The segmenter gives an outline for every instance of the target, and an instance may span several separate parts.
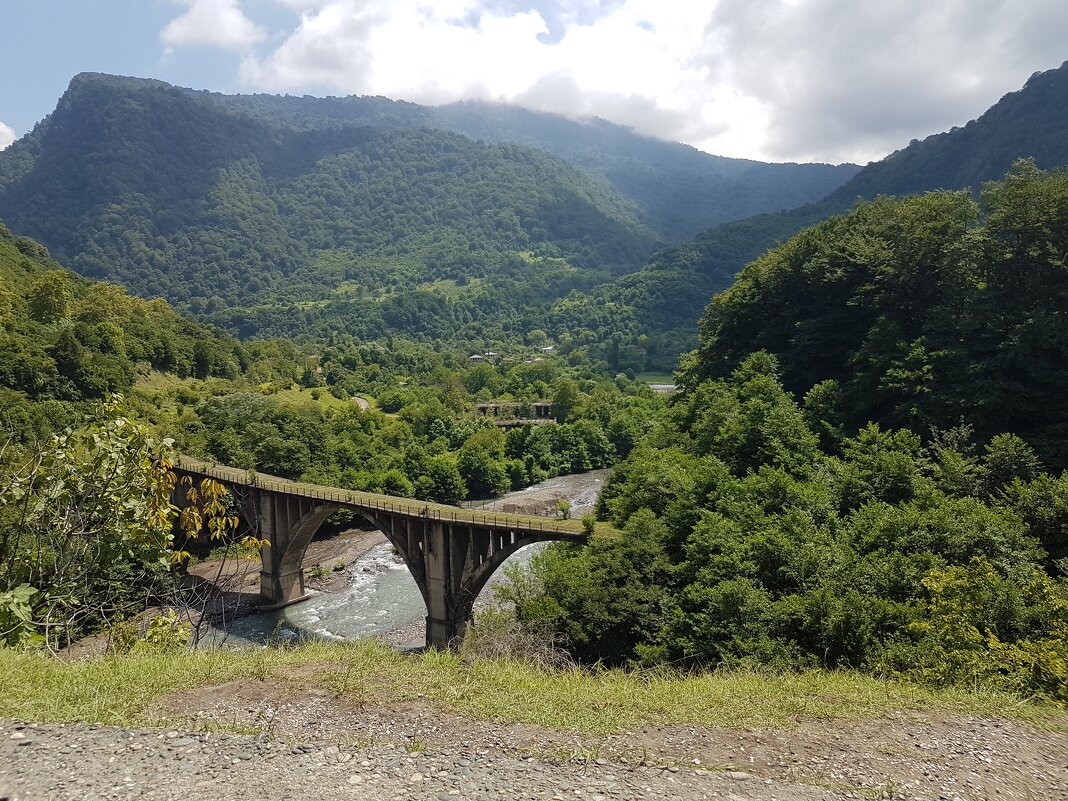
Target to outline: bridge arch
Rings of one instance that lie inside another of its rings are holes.
[[[174,472],[198,480],[207,476],[228,486],[244,507],[246,519],[255,527],[259,537],[270,542],[261,551],[261,609],[275,609],[307,599],[301,562],[316,531],[339,508],[351,509],[381,530],[405,562],[422,595],[427,609],[426,644],[438,647],[454,646],[463,638],[477,595],[507,558],[529,544],[555,540],[585,542],[587,536],[579,522],[469,510],[399,498],[291,482],[269,476],[250,476],[246,471],[207,464],[183,457]],[[184,490],[175,494],[175,505],[185,504]]]

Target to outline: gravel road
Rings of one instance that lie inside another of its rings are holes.
[[[148,714],[172,721],[173,729],[118,728],[77,724],[30,724],[0,720],[0,801],[83,799],[186,799],[198,791],[208,791],[213,801],[263,799],[437,799],[582,799],[586,801],[620,801],[624,799],[722,799],[758,801],[918,801],[925,799],[944,801],[1063,801],[1068,798],[1068,735],[1063,724],[1044,731],[1014,721],[900,712],[879,720],[807,722],[782,729],[736,729],[684,726],[651,727],[595,739],[530,725],[464,718],[421,702],[390,706],[349,704],[320,689],[296,688],[287,682],[232,683],[187,691],[162,700]],[[262,732],[255,736],[219,732],[223,725]]]
[[[0,724],[0,798],[9,801],[53,801],[91,799],[175,801],[209,797],[214,801],[261,799],[369,800],[420,799],[447,801],[454,799],[586,799],[596,801],[623,799],[701,799],[710,798],[793,801],[858,798],[865,796],[779,783],[735,772],[621,766],[604,761],[561,765],[463,747],[419,753],[389,744],[360,747],[321,743],[283,743],[266,737],[147,729],[126,729],[81,725],[36,725],[6,721]]]

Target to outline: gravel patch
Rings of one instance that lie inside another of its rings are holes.
[[[314,665],[284,682],[235,682],[183,692],[161,701],[150,714],[196,729],[226,724],[262,730],[283,741],[317,740],[423,750],[432,754],[452,753],[458,745],[467,751],[523,761],[531,758],[545,770],[608,768],[650,776],[676,768],[692,776],[772,784],[781,799],[828,797],[911,800],[978,801],[1013,799],[1064,801],[1068,798],[1068,718],[1055,720],[1055,728],[1041,729],[1012,720],[903,711],[878,719],[841,721],[801,720],[794,726],[770,729],[739,729],[705,726],[651,726],[598,737],[533,725],[464,717],[441,709],[424,698],[388,706],[354,695],[338,695],[317,685]],[[783,788],[834,791],[840,795],[818,796],[783,794]]]
[[[590,799],[677,799],[681,801],[711,798],[793,801],[862,798],[856,794],[762,780],[745,773],[617,765],[604,760],[580,764],[557,764],[462,746],[413,752],[390,743],[363,746],[311,741],[283,742],[269,737],[169,730],[130,729],[85,725],[46,725],[0,722],[0,796],[10,801],[58,801],[91,798],[184,801],[201,792],[215,801],[232,799],[314,799],[324,801],[343,799],[476,799]]]

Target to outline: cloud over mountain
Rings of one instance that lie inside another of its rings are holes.
[[[173,0],[176,4],[188,7],[185,13],[169,22],[160,33],[160,40],[169,51],[178,47],[199,46],[215,47],[243,52],[266,38],[266,32],[243,13],[238,0]]]
[[[868,160],[882,156],[913,138],[965,122],[1037,70],[1057,66],[1065,57],[1058,32],[1068,29],[1068,6],[1058,0],[944,0],[892,0],[859,6],[849,0],[721,0],[705,4],[664,3],[657,0],[361,0],[274,0],[276,13],[291,20],[271,33],[252,19],[263,4],[180,0],[189,10],[166,27],[161,37],[170,48],[205,43],[244,52],[239,79],[249,90],[300,93],[379,94],[432,104],[468,99],[503,100],[574,116],[599,116],[634,127],[639,132],[693,144],[712,153],[786,160]]]
[[[14,142],[17,137],[13,129],[4,123],[0,121],[0,150],[4,149]]]

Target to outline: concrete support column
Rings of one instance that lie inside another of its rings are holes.
[[[269,542],[261,550],[261,562],[260,583],[261,605],[266,606],[280,602],[282,598],[281,589],[275,579],[277,575],[276,561],[284,551],[284,546],[279,540],[278,528],[274,513],[275,506],[273,496],[265,492],[257,492],[255,501],[258,517],[258,534],[261,539],[265,539]]]
[[[303,506],[313,507],[302,499],[270,493],[262,493],[258,507],[260,511],[260,535],[267,538],[270,544],[264,547],[261,552],[260,597],[259,609],[268,611],[298,602],[308,597],[304,584],[304,575],[300,563],[301,554],[293,554],[295,529],[302,518]]]
[[[427,628],[427,644],[433,647],[446,648],[455,635],[455,628],[451,619],[452,593],[450,563],[450,544],[445,524],[440,521],[423,519],[423,551],[428,613],[426,620]]]

